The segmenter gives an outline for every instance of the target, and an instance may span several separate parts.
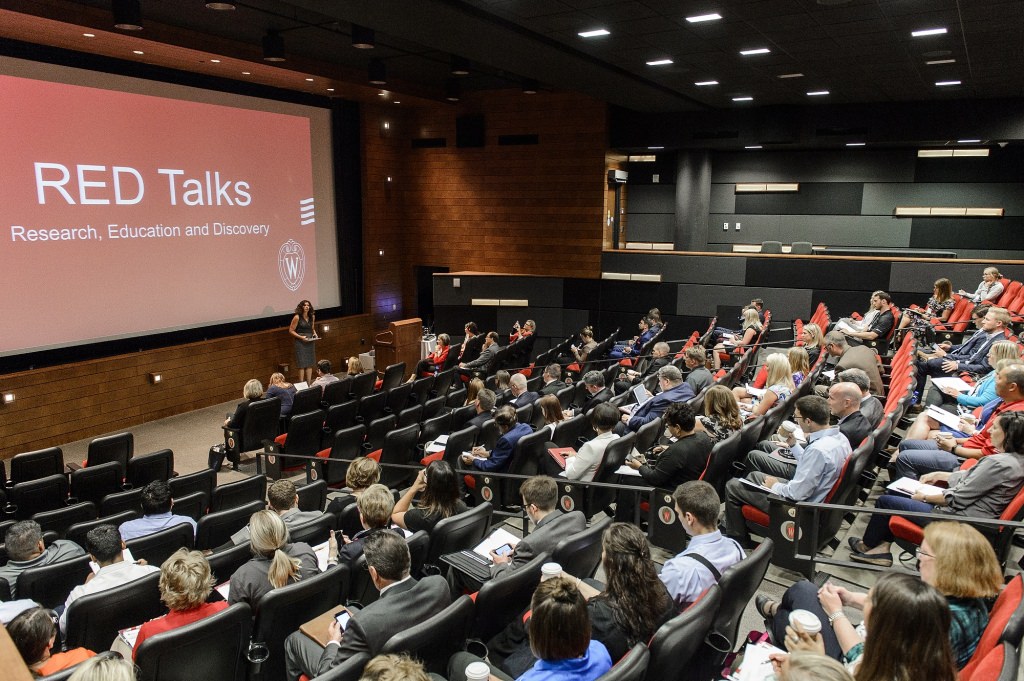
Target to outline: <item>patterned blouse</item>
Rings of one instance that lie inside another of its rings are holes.
[[[697,416],[704,426],[707,434],[713,443],[717,443],[725,439],[737,430],[728,426],[721,422],[717,415],[701,415]]]
[[[932,317],[941,319],[946,310],[952,310],[955,305],[955,301],[951,298],[943,302],[939,302],[934,296],[928,299],[926,316],[913,315],[911,325],[914,330],[923,330],[928,328]]]

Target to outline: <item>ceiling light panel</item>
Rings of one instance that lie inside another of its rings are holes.
[[[585,31],[579,32],[578,35],[584,38],[592,38],[605,36],[610,35],[610,31],[603,28],[593,29]]]
[[[699,23],[703,23],[713,21],[717,21],[722,18],[720,14],[716,13],[705,14],[686,17],[686,21],[692,24]]]
[[[948,32],[945,27],[936,27],[932,28],[922,29],[912,31],[911,36],[914,37],[925,37],[929,36],[942,35]]]

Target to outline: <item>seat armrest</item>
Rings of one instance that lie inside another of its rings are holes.
[[[68,462],[64,464],[66,468],[69,473],[82,469],[82,467],[80,464],[73,462]]]

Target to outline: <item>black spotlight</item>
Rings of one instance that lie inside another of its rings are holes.
[[[457,102],[460,100],[461,92],[461,88],[459,82],[454,79],[447,79],[445,86],[445,100],[452,102]]]
[[[263,60],[270,62],[281,62],[285,61],[285,53],[283,36],[275,30],[268,30],[262,40],[263,50]]]
[[[375,33],[373,29],[362,26],[356,24],[352,24],[352,46],[357,49],[373,49],[375,46]]]
[[[456,56],[452,55],[451,59],[450,74],[456,76],[465,76],[470,74],[470,64],[469,60],[463,57]]]
[[[537,94],[539,86],[537,81],[533,79],[524,79],[522,87],[523,94]]]
[[[379,59],[371,59],[368,68],[368,80],[371,84],[378,85],[384,85],[387,83],[386,70],[386,66],[383,60]]]
[[[114,22],[114,26],[119,29],[133,31],[142,30],[140,0],[112,0],[112,11]]]

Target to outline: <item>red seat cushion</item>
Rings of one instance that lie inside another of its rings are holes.
[[[470,475],[464,475],[464,481],[468,489],[476,489],[476,482],[475,477]]]
[[[961,672],[959,678],[965,681],[969,680],[989,652],[994,649],[1010,618],[1022,600],[1022,579],[1019,573],[1007,585],[999,595],[990,613],[989,621],[981,636],[975,651],[970,660]]]
[[[382,451],[382,449],[378,449],[366,455],[369,459],[375,460],[375,462],[379,463]]]
[[[741,510],[743,515],[746,520],[759,526],[768,527],[770,522],[768,514],[753,506],[749,505],[744,505]]]
[[[382,385],[382,380],[377,380],[375,383],[374,389],[375,391],[379,391],[381,389]]]
[[[317,452],[316,455],[319,458],[329,458],[330,452],[331,452],[331,448],[327,448]]]
[[[895,537],[907,541],[916,545],[920,545],[923,540],[923,529],[909,520],[899,516],[891,516],[889,520],[889,528]]]
[[[442,451],[427,455],[423,457],[420,461],[421,465],[426,466],[433,462],[442,460],[444,455],[443,449]]]
[[[976,678],[980,681],[988,681],[998,679],[1005,662],[1005,649],[1006,643],[1002,643],[987,653],[972,670],[970,674],[961,673],[959,677],[960,681],[971,681],[971,679]]]
[[[287,438],[287,433],[285,433],[276,437],[274,440],[278,445],[285,446]]]

